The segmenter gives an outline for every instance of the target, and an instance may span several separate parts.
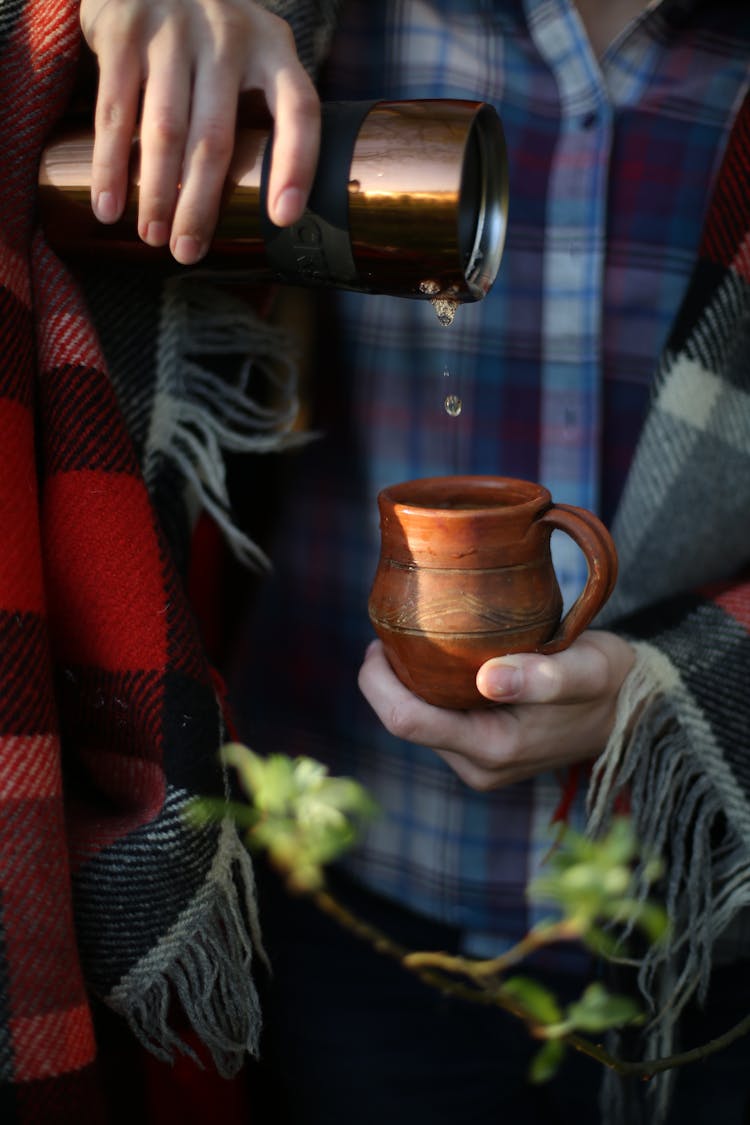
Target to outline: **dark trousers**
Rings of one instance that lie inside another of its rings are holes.
[[[268,1092],[268,1125],[535,1125],[608,1125],[597,1106],[602,1070],[599,1064],[571,1050],[557,1077],[547,1085],[534,1087],[525,1080],[529,1061],[539,1047],[516,1019],[504,1012],[443,996],[358,938],[351,936],[308,902],[288,896],[273,877],[261,873],[263,922],[274,974],[267,999],[267,1030],[262,1071]],[[710,1060],[681,1070],[668,1125],[746,1125],[750,1083],[750,1037]],[[336,894],[363,916],[408,948],[456,950],[459,933],[401,909],[344,882],[336,883]],[[750,965],[718,974],[710,1013],[695,1013],[685,1031],[685,1045],[697,1044],[722,1031],[750,1010]],[[530,966],[535,978],[545,980],[563,999],[576,997],[591,977],[572,979]],[[647,1108],[638,1123],[649,1121]],[[640,1082],[633,1084],[637,1101]]]

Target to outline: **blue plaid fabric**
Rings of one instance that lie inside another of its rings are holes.
[[[238,657],[233,689],[244,737],[257,748],[311,754],[366,783],[384,811],[348,867],[372,889],[465,931],[467,951],[487,955],[521,936],[536,919],[523,891],[550,847],[550,819],[560,797],[560,778],[548,775],[486,795],[467,790],[430,750],[395,741],[382,730],[357,692],[356,674],[371,632],[365,605],[378,554],[377,490],[408,477],[448,473],[498,473],[543,481],[556,500],[587,507],[612,519],[646,408],[651,375],[694,264],[707,197],[749,72],[750,13],[729,2],[653,5],[596,61],[570,0],[349,0],[322,85],[325,98],[471,98],[494,103],[505,127],[510,163],[510,213],[506,249],[497,281],[484,301],[460,308],[451,327],[441,327],[428,303],[350,294],[324,295],[320,308],[323,357],[314,377],[313,427],[324,436],[298,457],[272,554],[276,571],[247,630],[248,644]],[[582,586],[586,567],[576,548],[555,533],[554,552],[563,595],[568,603]],[[459,418],[448,417],[441,404],[449,391],[463,400]],[[574,823],[582,820],[582,795],[571,813]]]

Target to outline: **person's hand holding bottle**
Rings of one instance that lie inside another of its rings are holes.
[[[216,224],[221,194],[233,149],[238,101],[242,91],[261,91],[276,125],[268,194],[269,216],[279,227],[291,224],[302,214],[314,175],[320,134],[320,105],[313,83],[298,59],[290,26],[251,0],[81,0],[81,24],[84,37],[97,58],[99,70],[92,180],[92,205],[98,218],[105,223],[116,221],[125,206],[131,141],[138,128],[141,142],[141,171],[138,229],[141,239],[153,246],[169,245],[173,256],[184,265],[196,262],[206,253]]]

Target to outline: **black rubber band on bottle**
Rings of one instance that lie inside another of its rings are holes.
[[[357,289],[359,281],[351,247],[348,211],[348,183],[355,143],[363,121],[377,101],[331,102],[322,104],[320,159],[307,207],[301,219],[290,227],[281,228],[272,223],[267,213],[267,192],[273,136],[266,147],[261,176],[261,230],[269,263],[277,279],[302,285],[335,285]]]

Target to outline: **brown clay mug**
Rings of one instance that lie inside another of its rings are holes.
[[[399,679],[419,697],[437,706],[462,709],[489,704],[476,688],[475,679],[479,667],[491,657],[520,652],[554,653],[567,647],[589,624],[613,591],[617,573],[617,556],[611,536],[597,517],[585,509],[553,502],[549,491],[540,484],[512,478],[485,476],[448,476],[412,480],[385,488],[378,496],[382,548],[368,604],[372,624]],[[589,575],[578,598],[562,618],[562,598],[551,559],[550,538],[555,528],[568,534],[585,554]]]

